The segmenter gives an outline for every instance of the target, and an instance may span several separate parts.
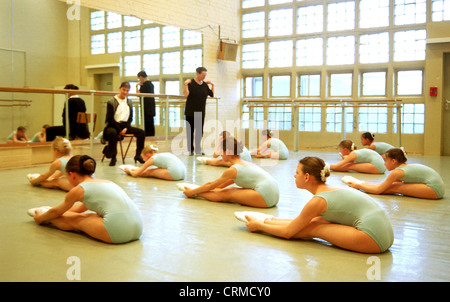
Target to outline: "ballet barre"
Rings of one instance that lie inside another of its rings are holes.
[[[249,108],[291,108],[292,120],[292,129],[298,129],[298,114],[299,116],[298,108],[342,108],[342,119],[341,124],[342,128],[341,132],[343,141],[346,138],[346,108],[396,108],[397,110],[396,118],[397,132],[397,145],[401,147],[401,135],[402,131],[401,118],[401,111],[403,104],[401,99],[312,99],[283,99],[271,100],[243,99],[241,103]],[[254,133],[255,123],[253,110],[249,110],[249,142],[251,146],[256,145]],[[294,151],[298,151],[298,131],[292,131],[293,135]]]

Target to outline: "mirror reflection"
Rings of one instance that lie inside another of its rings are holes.
[[[54,0],[44,0],[32,7],[26,0],[1,1],[2,21],[0,47],[0,65],[3,71],[0,75],[0,87],[20,87],[68,90],[67,94],[8,92],[0,92],[0,144],[51,141],[57,136],[64,136],[70,140],[100,139],[105,126],[106,104],[113,94],[101,95],[77,94],[74,90],[84,92],[92,90],[118,93],[120,84],[125,81],[130,82],[130,97],[133,102],[133,126],[146,130],[146,136],[165,136],[165,125],[169,125],[169,135],[181,134],[184,108],[184,100],[174,96],[182,96],[184,80],[195,77],[195,69],[203,64],[203,37],[201,32],[181,29],[170,25],[162,25],[135,17],[83,7],[78,8],[79,19],[66,2]],[[141,92],[170,95],[175,97],[159,97],[142,99],[131,94]],[[170,102],[166,110],[165,102],[168,98]],[[69,111],[64,111],[67,103]],[[142,70],[146,73],[138,75]]]

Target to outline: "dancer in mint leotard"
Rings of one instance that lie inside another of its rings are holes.
[[[142,152],[142,156],[145,161],[144,165],[139,168],[125,168],[124,170],[126,173],[135,177],[151,177],[163,179],[168,180],[181,180],[185,178],[186,174],[186,168],[184,164],[178,157],[171,153],[158,153],[158,147],[154,145],[144,147]],[[158,168],[148,168],[153,165]]]
[[[384,154],[390,149],[394,148],[394,146],[384,142],[374,142],[374,140],[375,134],[374,134],[370,132],[366,132],[361,135],[361,142],[363,146],[368,146],[368,150],[369,149],[373,150],[379,154],[384,157]]]
[[[269,158],[283,160],[287,160],[289,157],[289,151],[286,146],[281,140],[276,138],[272,138],[272,134],[270,130],[267,129],[262,131],[262,136],[263,142],[259,148],[250,152],[251,156],[254,156],[258,158]]]
[[[350,188],[337,189],[326,185],[326,179],[330,174],[328,167],[322,159],[315,157],[304,157],[298,164],[295,177],[295,181],[298,188],[305,189],[314,194],[313,198],[305,205],[299,216],[294,219],[282,219],[269,216],[266,218],[258,213],[253,216],[251,212],[246,215],[246,224],[251,232],[260,231],[276,236],[288,239],[306,239],[319,238],[327,241],[339,247],[353,251],[364,253],[378,253],[386,251],[393,244],[394,238],[393,228],[386,213],[371,197],[364,193]]]
[[[227,131],[223,131],[219,136],[218,143],[213,154],[213,157],[198,157],[196,158],[198,162],[209,165],[214,166],[222,166],[229,167],[233,164],[231,162],[227,162],[223,160],[222,156],[219,154],[222,154],[222,150],[223,140],[232,135]],[[239,155],[242,160],[248,162],[252,162],[252,159],[250,153],[247,148],[243,145],[243,151]]]
[[[418,164],[406,164],[407,158],[406,152],[401,148],[394,148],[387,151],[385,155],[385,165],[389,171],[392,171],[382,183],[374,183],[366,182],[358,183],[350,181],[349,185],[354,188],[360,189],[373,194],[402,194],[402,195],[428,199],[439,199],[443,197],[445,192],[445,186],[442,177],[433,169],[424,165]]]
[[[336,164],[331,164],[330,166],[331,170],[338,171],[348,171],[352,170],[357,172],[375,174],[383,174],[386,169],[383,158],[379,154],[372,150],[368,149],[356,150],[356,146],[354,144],[351,140],[345,140],[341,141],[338,147],[343,160]]]
[[[71,158],[67,164],[66,171],[70,180],[74,188],[68,192],[63,203],[53,208],[39,208],[29,210],[29,214],[34,216],[35,221],[39,224],[47,222],[62,230],[69,231],[81,231],[96,239],[100,240],[107,243],[124,243],[139,239],[143,231],[143,222],[141,214],[138,208],[123,190],[117,185],[109,181],[93,178],[92,175],[95,171],[95,160],[86,155],[78,155]],[[84,213],[88,210],[92,211],[96,213]],[[81,200],[81,204],[74,204]]]
[[[279,198],[279,189],[276,180],[267,172],[261,168],[251,163],[242,161],[239,155],[243,149],[243,144],[232,137],[229,137],[223,141],[222,156],[223,160],[232,164],[218,179],[204,184],[194,189],[185,188],[184,193],[187,197],[191,197],[198,196],[211,201],[229,201],[249,206],[266,208],[275,206],[278,202]],[[233,183],[241,187],[229,187]]]
[[[53,154],[55,159],[50,166],[47,172],[39,175],[35,174],[36,175],[30,174],[28,176],[29,182],[33,185],[40,185],[46,188],[58,188],[63,190],[68,191],[73,187],[70,183],[65,175],[65,167],[69,159],[72,157],[71,152],[72,148],[70,142],[66,139],[58,137],[52,142]]]

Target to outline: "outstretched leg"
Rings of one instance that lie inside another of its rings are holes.
[[[50,221],[49,222],[59,229],[66,231],[81,231],[96,239],[103,241],[107,243],[112,243],[111,239],[105,227],[103,222],[103,218],[98,215],[94,213],[79,213],[68,211],[61,216]]]
[[[253,207],[267,208],[267,205],[264,199],[259,193],[254,190],[250,189],[238,188],[227,188],[225,189],[215,190],[202,193],[198,194],[199,197],[202,197],[210,201],[221,202],[229,201]]]
[[[377,243],[367,234],[351,226],[342,225],[333,223],[327,223],[312,220],[307,226],[292,238],[302,239],[319,238],[329,242],[332,244],[345,249],[363,253],[380,253],[381,251]]]
[[[362,173],[375,174],[380,174],[380,171],[373,164],[369,163],[349,163],[338,169],[335,168],[332,170],[337,171],[343,172],[347,171],[351,171],[350,170]]]
[[[166,180],[174,180],[172,176],[170,174],[167,169],[161,168],[151,168],[153,169],[148,169],[143,172],[141,176],[144,177],[151,177],[158,178]]]
[[[407,196],[428,199],[437,199],[437,195],[435,191],[430,187],[424,184],[414,183],[408,183],[396,182],[391,185],[383,194],[401,194]]]

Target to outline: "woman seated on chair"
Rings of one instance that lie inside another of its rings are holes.
[[[137,138],[136,145],[136,151],[134,160],[142,163],[146,162],[142,159],[141,153],[144,147],[145,139],[145,131],[139,128],[130,126],[133,118],[133,112],[132,101],[127,98],[130,88],[130,84],[127,82],[123,82],[120,86],[120,92],[107,102],[106,125],[103,132],[103,136],[104,140],[108,141],[108,145],[104,148],[103,152],[106,157],[111,159],[110,166],[114,166],[116,164],[117,146],[117,140],[122,139],[125,134],[132,134]]]

